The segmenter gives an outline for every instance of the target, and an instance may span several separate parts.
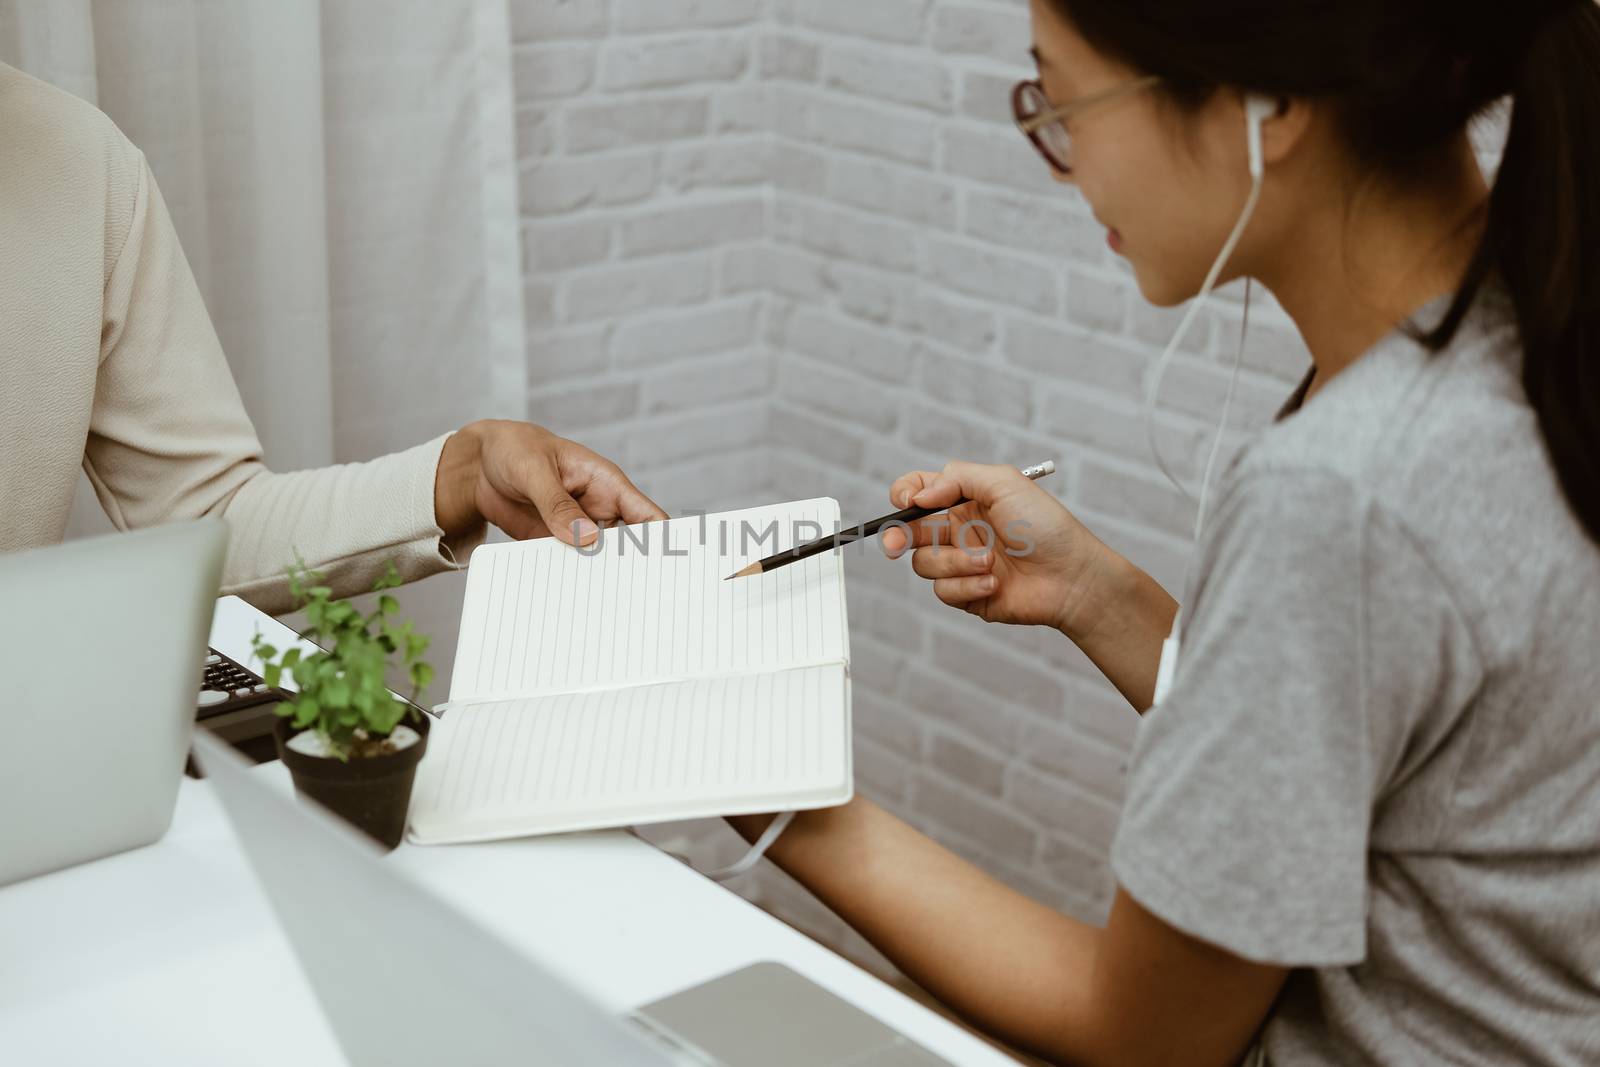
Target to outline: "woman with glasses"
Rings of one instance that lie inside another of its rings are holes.
[[[1282,414],[1218,478],[1180,614],[1177,601],[1014,469],[960,464],[899,479],[891,502],[955,508],[951,521],[884,536],[945,603],[993,622],[1053,627],[1081,647],[1145,717],[1110,863],[1118,888],[1104,927],[1078,922],[1014,893],[866,801],[799,816],[769,854],[918,982],[985,1030],[1056,1061],[1093,1064],[1600,1064],[1600,10],[1592,0],[1486,4],[1439,0],[1032,0],[1039,78],[1015,90],[1017,121],[1059,179],[1076,184],[1153,304],[1177,305],[1204,289],[1210,273],[1260,280],[1297,322],[1315,365]],[[1481,174],[1467,132],[1473,118],[1509,96],[1510,135],[1493,184]],[[972,519],[1001,532],[1028,523],[1026,548],[993,536],[974,551],[952,542],[951,530]],[[765,818],[733,820],[751,838]]]

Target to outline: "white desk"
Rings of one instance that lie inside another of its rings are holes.
[[[156,845],[0,889],[0,1059],[8,1064],[51,1065],[339,1065],[345,1061],[207,784],[185,780],[172,830]],[[511,942],[537,952],[539,959],[619,1013],[757,960],[784,962],[957,1064],[1014,1064],[1011,1059],[647,844],[619,831],[446,848],[403,847],[389,857]],[[288,785],[281,765],[269,764],[257,771]]]

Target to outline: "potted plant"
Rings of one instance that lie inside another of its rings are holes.
[[[379,595],[375,611],[365,615],[348,601],[335,601],[324,577],[299,563],[288,572],[291,595],[307,621],[300,635],[320,648],[312,653],[293,647],[280,652],[256,634],[252,648],[263,665],[263,680],[276,689],[288,674],[297,689],[279,708],[274,734],[279,755],[291,773],[297,792],[329,808],[388,849],[398,845],[403,835],[416,768],[426,751],[429,717],[390,692],[385,681],[392,660],[405,668],[415,701],[431,681],[433,669],[421,659],[430,639],[415,632],[413,622],[396,623],[397,601],[385,591],[402,583],[392,563],[373,588]]]

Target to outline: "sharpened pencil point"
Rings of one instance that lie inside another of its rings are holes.
[[[760,562],[755,562],[734,573],[723,580],[730,580],[762,573],[763,569]]]

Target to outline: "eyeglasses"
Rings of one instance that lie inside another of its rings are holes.
[[[1127,95],[1153,87],[1162,80],[1157,76],[1146,76],[1106,90],[1084,96],[1059,107],[1052,107],[1039,80],[1023,81],[1015,87],[1012,97],[1014,116],[1019,129],[1026,135],[1053,169],[1063,174],[1070,174],[1072,170],[1072,136],[1066,124],[1066,120],[1087,110]]]

